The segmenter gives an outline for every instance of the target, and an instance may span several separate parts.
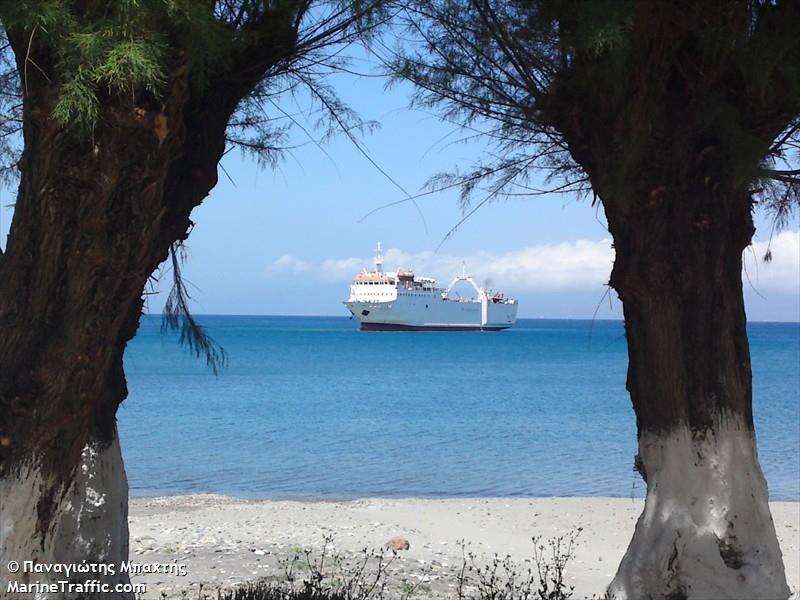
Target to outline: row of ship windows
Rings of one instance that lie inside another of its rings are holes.
[[[392,282],[388,282],[377,281],[373,282],[356,282],[356,285],[390,285],[394,286],[395,284]],[[408,290],[408,286],[403,286],[407,288]],[[421,289],[425,289],[427,288],[423,288]]]
[[[381,296],[394,295],[389,292],[380,293],[382,292],[363,292],[359,295],[364,296]],[[399,292],[397,296],[425,296],[430,297],[430,293],[405,293]]]
[[[394,283],[388,282],[376,281],[378,282],[356,282],[356,285],[390,285],[394,286]],[[429,293],[433,292],[433,290],[423,290]],[[410,294],[411,295],[419,295],[417,294]],[[405,295],[409,295],[409,294],[405,294]]]

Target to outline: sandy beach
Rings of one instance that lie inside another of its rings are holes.
[[[218,495],[182,496],[132,499],[130,507],[130,560],[141,564],[174,563],[186,565],[186,575],[164,574],[143,574],[132,577],[134,582],[148,584],[144,598],[179,597],[198,598],[201,587],[216,597],[216,589],[260,578],[284,579],[285,575],[280,563],[307,548],[318,554],[329,536],[337,553],[348,556],[365,548],[378,549],[396,535],[406,539],[411,547],[401,552],[390,568],[394,580],[407,582],[405,589],[415,588],[415,597],[448,597],[453,591],[456,571],[461,564],[463,553],[459,540],[464,540],[480,561],[489,560],[496,553],[522,564],[532,556],[532,537],[553,538],[582,528],[566,576],[566,582],[574,587],[574,598],[590,598],[601,594],[612,577],[628,543],[644,502],[640,499],[608,498],[370,499],[343,502],[249,501]],[[771,508],[783,554],[790,588],[795,595],[800,588],[800,502],[773,502]]]

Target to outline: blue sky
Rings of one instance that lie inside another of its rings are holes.
[[[375,208],[403,198],[403,194],[342,135],[324,145],[324,153],[298,129],[292,133],[291,145],[297,145],[275,171],[263,169],[233,150],[222,163],[234,184],[221,171],[219,184],[193,215],[196,225],[188,241],[189,259],[183,272],[192,285],[195,312],[218,314],[253,314],[348,315],[342,304],[348,293],[349,280],[362,266],[370,266],[375,242],[381,239],[387,251],[386,269],[408,268],[446,280],[459,271],[462,260],[477,279],[520,299],[520,317],[587,318],[621,318],[621,308],[615,294],[605,289],[613,255],[602,211],[577,198],[558,195],[500,201],[482,208],[445,241],[445,236],[461,217],[455,190],[418,200],[425,224],[412,204],[404,203],[363,217]],[[332,80],[342,98],[364,118],[381,122],[380,129],[362,140],[371,157],[410,193],[418,192],[430,175],[459,168],[465,170],[488,150],[480,143],[451,143],[463,136],[453,125],[440,122],[434,115],[407,109],[410,88],[402,85],[386,91],[382,79],[338,75]],[[800,235],[796,218],[790,230],[773,241],[773,264],[757,261],[769,236],[769,221],[758,215],[756,246],[746,257],[748,279],[744,284],[750,320],[800,320]],[[0,243],[3,247],[12,213],[13,192],[0,190]],[[148,299],[149,312],[161,312],[166,289]],[[282,106],[288,113],[302,110],[288,99]]]

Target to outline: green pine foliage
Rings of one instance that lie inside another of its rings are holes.
[[[789,209],[800,188],[797,166],[800,137],[800,40],[797,34],[798,4],[792,0],[675,3],[665,0],[638,2],[631,0],[422,0],[405,2],[399,18],[404,27],[396,45],[386,57],[396,79],[408,80],[416,85],[416,105],[435,110],[446,120],[463,126],[466,140],[480,135],[490,146],[489,158],[465,173],[445,173],[429,181],[431,191],[460,186],[464,206],[469,208],[500,197],[540,194],[531,184],[531,172],[545,172],[558,192],[588,191],[584,161],[603,173],[600,197],[622,204],[641,194],[642,169],[679,182],[691,177],[718,179],[730,172],[743,188],[750,184],[755,193],[767,189],[775,207]],[[770,136],[780,141],[769,148]]]
[[[50,64],[38,64],[35,52],[31,52],[24,64],[23,81],[28,70],[35,69],[58,85],[59,91],[51,115],[59,123],[87,134],[97,122],[101,102],[110,97],[128,98],[135,103],[161,100],[168,82],[170,68],[184,60],[191,66],[193,84],[202,86],[210,70],[223,67],[226,53],[235,41],[236,31],[225,27],[205,5],[191,0],[124,0],[80,3],[63,0],[25,0],[0,2],[0,13],[6,31],[26,37],[32,49],[46,43]],[[170,48],[183,48],[183,56],[171,55]]]

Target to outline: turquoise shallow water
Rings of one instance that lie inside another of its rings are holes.
[[[632,469],[636,435],[634,415],[624,386],[627,356],[621,321],[523,320],[506,332],[360,332],[348,318],[207,316],[200,319],[229,354],[229,364],[218,377],[169,337],[159,334],[159,317],[146,316],[125,357],[130,396],[119,411],[119,427],[132,495],[172,494],[208,491],[254,498],[346,498],[370,496],[454,497],[459,496],[642,496],[645,486]],[[754,323],[749,326],[754,375],[754,405],[760,456],[774,500],[800,500],[800,324]]]

